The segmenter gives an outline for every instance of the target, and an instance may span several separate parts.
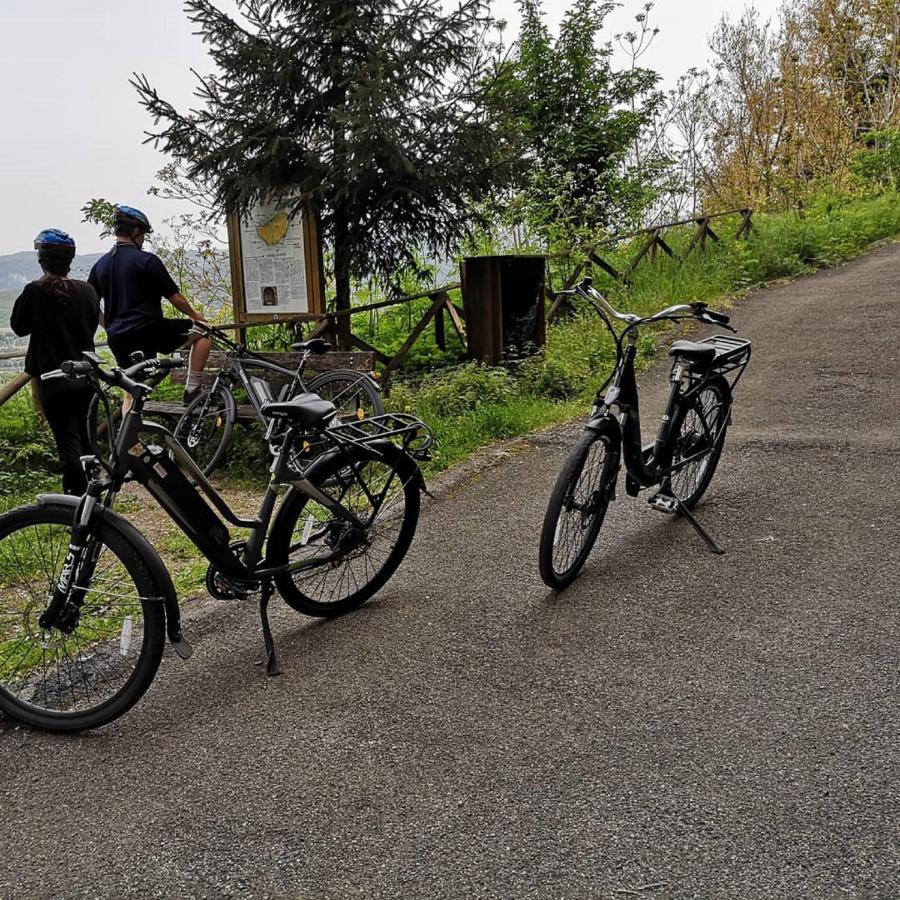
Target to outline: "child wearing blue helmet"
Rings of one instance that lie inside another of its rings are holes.
[[[94,338],[99,318],[99,299],[90,284],[67,277],[75,253],[75,241],[66,233],[58,229],[45,229],[35,238],[34,245],[43,274],[41,278],[26,285],[13,307],[10,322],[12,330],[19,336],[31,335],[25,361],[25,371],[36,379],[33,383],[48,423],[54,435],[63,472],[63,492],[81,495],[86,488],[86,480],[79,458],[91,452],[87,423],[88,409],[94,392],[85,382],[66,380],[40,382],[40,375],[58,368],[63,361],[81,358],[84,351],[94,351]]]

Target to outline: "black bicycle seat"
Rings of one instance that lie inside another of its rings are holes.
[[[680,357],[702,365],[706,365],[712,362],[716,354],[716,348],[708,344],[684,340],[680,340],[673,343],[668,351],[668,355],[674,357]]]
[[[334,417],[336,410],[334,404],[313,393],[304,393],[296,396],[290,400],[281,402],[271,402],[263,406],[261,410],[264,416],[278,418],[285,418],[302,426],[312,428],[324,427]]]
[[[321,338],[313,338],[306,341],[294,343],[291,346],[294,351],[301,352],[308,351],[317,355],[326,353],[330,350],[332,345]]]

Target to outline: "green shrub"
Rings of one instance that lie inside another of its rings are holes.
[[[415,381],[408,379],[393,385],[389,402],[390,408],[396,411],[427,410],[440,416],[447,417],[462,415],[480,406],[511,401],[517,394],[516,383],[508,370],[501,367],[485,367],[473,362],[443,370],[439,373],[422,377]]]

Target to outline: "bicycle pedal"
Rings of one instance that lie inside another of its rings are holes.
[[[678,504],[675,498],[667,495],[657,494],[648,500],[648,504],[654,509],[666,513],[673,514],[678,511]]]

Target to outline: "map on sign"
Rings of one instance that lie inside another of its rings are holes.
[[[281,204],[270,203],[256,206],[241,223],[240,227],[246,314],[291,314],[308,312],[309,306],[302,215],[291,218]]]

